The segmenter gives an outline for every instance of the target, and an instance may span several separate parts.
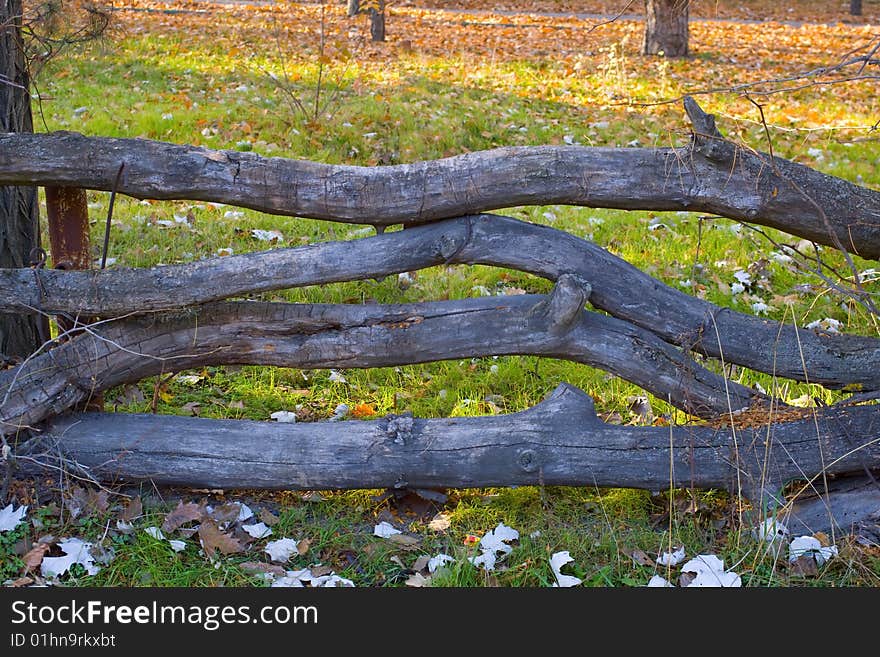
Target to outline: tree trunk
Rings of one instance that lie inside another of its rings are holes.
[[[815,478],[802,492],[825,492],[822,477],[880,468],[880,444],[875,439],[878,407],[828,408],[798,420],[735,430],[703,426],[639,427],[603,423],[596,415],[591,398],[579,389],[563,383],[540,404],[519,413],[486,417],[424,419],[391,415],[376,421],[315,422],[287,424],[240,420],[222,420],[155,415],[113,414],[75,414],[55,417],[35,439],[20,446],[18,463],[28,470],[38,462],[56,468],[60,458],[69,459],[105,481],[129,480],[204,488],[327,489],[405,487],[417,488],[532,485],[561,485],[638,488],[654,490],[683,487],[725,489],[748,498],[756,510],[782,507],[778,492],[788,482]],[[838,523],[848,525],[878,509],[880,490],[871,483],[843,499]],[[829,514],[836,516],[833,501],[820,511],[809,504],[798,508],[797,532],[826,528]]]
[[[385,42],[385,4],[384,0],[379,0],[379,5],[378,9],[372,8],[370,10],[370,23],[371,39],[375,42]]]
[[[354,17],[360,13],[360,0],[348,0],[347,5],[347,15],[350,17]]]
[[[850,0],[850,14],[856,16],[862,16],[862,0]]]
[[[688,22],[689,0],[646,0],[646,21],[643,48],[643,55],[660,55],[668,57],[686,57],[688,53]]]
[[[22,0],[0,0],[0,132],[33,132],[33,126],[30,104],[29,81],[24,55],[21,32]],[[32,251],[40,246],[37,189],[33,187],[0,187],[0,268],[20,268],[29,266]],[[35,351],[48,333],[46,321],[37,315],[19,313],[17,314],[0,314],[0,367],[4,361],[26,357]]]

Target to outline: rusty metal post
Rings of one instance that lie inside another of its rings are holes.
[[[54,268],[64,270],[80,270],[89,269],[91,265],[91,256],[89,230],[89,220],[86,193],[84,189],[69,187],[46,187],[45,191],[48,222],[51,260]],[[86,404],[86,410],[103,410],[103,396],[97,393]],[[66,317],[56,317],[58,325],[62,332],[74,328],[74,321]],[[79,318],[79,322],[88,322],[90,318]]]

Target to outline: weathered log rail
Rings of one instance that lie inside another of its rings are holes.
[[[806,419],[779,422],[782,403],[717,374],[702,356],[825,387],[880,391],[880,340],[860,335],[830,335],[734,312],[672,289],[596,245],[561,231],[483,212],[523,204],[563,203],[606,208],[703,211],[768,226],[868,257],[880,257],[880,194],[791,162],[737,147],[722,138],[712,119],[688,99],[686,108],[695,130],[689,146],[665,149],[511,148],[395,167],[336,166],[137,140],[90,138],[70,133],[0,135],[0,184],[39,184],[110,190],[141,198],[215,201],[275,213],[381,226],[402,223],[408,230],[347,242],[332,242],[142,270],[71,271],[0,269],[0,312],[36,312],[103,319],[0,374],[0,436],[13,437],[21,467],[49,466],[60,453],[99,477],[216,487],[325,488],[388,486],[473,486],[536,483],[663,488],[671,484],[729,488],[755,499],[775,494],[789,479],[880,471],[876,406],[823,409]],[[761,429],[611,426],[599,421],[586,394],[563,385],[548,400],[523,413],[488,418],[429,420],[390,417],[378,422],[296,425],[105,414],[63,414],[113,385],[198,366],[240,363],[309,368],[372,367],[509,353],[568,359],[607,370],[698,417],[710,418],[760,408],[766,419]],[[372,278],[444,264],[481,264],[520,270],[555,281],[553,293],[386,306],[261,303],[223,299],[293,287]],[[828,507],[849,519],[880,503],[880,488],[862,485]],[[806,518],[818,516],[815,504],[802,507]]]

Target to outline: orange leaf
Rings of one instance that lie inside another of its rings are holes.
[[[369,404],[366,403],[356,404],[351,414],[356,418],[363,418],[372,416],[376,414],[375,409]]]

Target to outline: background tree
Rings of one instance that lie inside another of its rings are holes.
[[[347,13],[349,17],[357,16],[360,12],[360,0],[348,0],[347,5]]]
[[[646,20],[643,47],[643,55],[663,55],[669,57],[684,57],[688,55],[688,34],[689,0],[645,0]]]
[[[34,132],[30,100],[30,83],[22,32],[23,11],[21,0],[0,0],[0,132]],[[37,187],[5,186],[0,188],[0,267],[22,268],[29,265],[32,251],[40,246]],[[48,333],[46,321],[36,315],[0,313],[0,361],[25,357],[34,352]]]

